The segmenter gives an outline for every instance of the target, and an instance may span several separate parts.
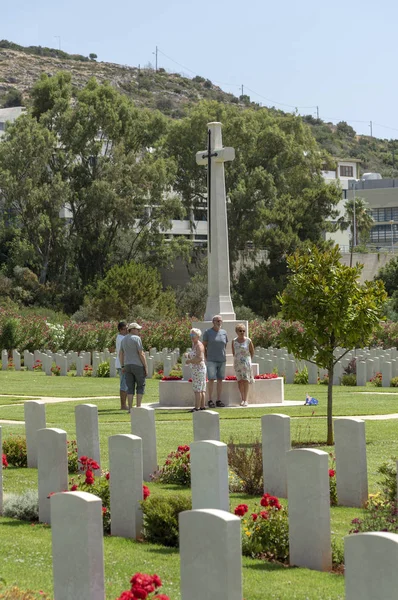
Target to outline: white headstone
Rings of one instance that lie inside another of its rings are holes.
[[[192,508],[197,509],[211,508],[229,511],[229,493],[228,470],[227,445],[217,441],[199,441],[192,443],[190,447],[191,473]]]
[[[13,350],[12,353],[14,365],[14,367],[16,371],[20,371],[21,369],[21,357],[20,353],[16,350]]]
[[[374,363],[373,359],[369,358],[366,361],[366,375],[367,381],[371,381],[370,380],[373,376],[375,372],[374,369]]]
[[[3,467],[1,461],[0,466],[0,515],[4,514],[3,513],[3,486],[2,473]],[[0,457],[2,461],[2,456],[3,452],[2,451],[2,429],[0,425]]]
[[[306,365],[308,370],[308,383],[311,384],[315,385],[317,384],[318,372],[318,366],[310,362],[306,361]]]
[[[230,600],[243,600],[242,581],[241,526],[239,517],[224,511],[212,509],[186,511],[179,514],[179,544],[180,550],[181,600],[201,600],[205,599]]]
[[[382,366],[381,364],[382,380],[382,387],[390,387],[390,385],[392,374],[392,367],[391,362],[387,361],[383,361]]]
[[[152,378],[154,371],[154,360],[150,355],[147,359],[147,378]]]
[[[398,535],[387,532],[369,532],[351,535],[344,538],[345,550],[345,600],[391,600],[397,598],[398,580]]]
[[[362,507],[368,499],[368,488],[365,422],[358,418],[349,417],[345,418],[339,418],[334,421],[335,449],[336,465],[336,482],[338,502],[340,505],[354,507]]]
[[[8,368],[8,354],[7,350],[2,350],[2,370],[7,370]]]
[[[151,481],[151,476],[157,469],[158,464],[157,459],[156,431],[155,418],[155,410],[149,407],[144,406],[142,407],[133,407],[131,410],[131,433],[136,436],[140,437],[142,439],[143,461],[143,477],[144,481]]]
[[[293,384],[295,375],[296,365],[294,361],[292,360],[287,360],[286,363],[285,372],[286,384]]]
[[[45,403],[42,401],[36,400],[38,401],[26,401],[24,404],[24,412],[25,428],[27,451],[27,466],[30,468],[37,468],[38,464],[38,458],[37,435],[38,430],[46,428],[46,412]]]
[[[334,365],[333,380],[333,385],[340,385],[341,383],[341,378],[343,374],[343,369],[340,361],[339,361]]]
[[[164,376],[169,376],[172,369],[172,362],[170,357],[166,357],[164,360]]]
[[[85,364],[84,358],[83,356],[79,356],[76,362],[76,376],[78,377],[82,377]]]
[[[366,386],[366,372],[367,368],[366,363],[365,361],[357,361],[356,374],[356,385],[359,386]]]
[[[44,359],[44,369],[47,376],[52,376],[52,370],[51,372],[52,367],[53,359],[52,361],[52,356],[46,356]]]
[[[206,410],[206,411],[193,412],[193,425],[194,441],[209,440],[213,440],[220,441],[220,420],[218,412]]]
[[[116,363],[116,357],[111,355],[109,358],[110,370],[110,377],[115,377],[117,376]]]
[[[328,454],[319,450],[300,449],[288,451],[287,460],[288,493],[289,507],[289,536],[290,564],[320,571],[330,571],[332,564],[330,518],[330,501],[328,463]]]
[[[264,491],[265,492],[278,497],[287,498],[287,471],[286,462],[287,452],[291,450],[290,427],[290,417],[282,414],[270,414],[262,416],[261,420],[262,428],[262,449],[263,469]]]
[[[67,376],[68,368],[68,360],[66,356],[62,356],[59,358],[60,374],[62,376]]]
[[[105,600],[102,507],[101,498],[85,492],[68,492],[61,494],[56,494],[51,497],[51,518],[54,592],[54,600]]]
[[[142,511],[140,503],[143,499],[143,466],[142,441],[139,437],[128,434],[120,434],[108,437],[109,449],[110,481],[111,529],[111,535],[135,539],[140,537],[142,529]]]
[[[55,428],[39,429],[37,435],[38,457],[38,479],[39,501],[39,522],[50,523],[50,502],[49,495],[52,493],[61,492],[68,489],[68,469],[67,446],[67,435],[65,431]],[[65,519],[65,527],[70,526]]]
[[[77,441],[78,454],[79,458],[82,456],[86,456],[95,460],[100,466],[100,449],[99,436],[98,413],[98,407],[93,404],[83,404],[75,406],[76,437]]]

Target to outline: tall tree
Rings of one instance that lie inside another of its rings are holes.
[[[350,199],[344,204],[345,214],[337,220],[341,230],[344,231],[350,228],[351,236],[351,250],[359,244],[368,242],[370,232],[374,222],[371,212],[365,199],[356,196],[354,203],[354,198]]]
[[[332,250],[322,251],[313,246],[305,253],[296,253],[287,259],[289,271],[288,284],[283,293],[279,297],[283,317],[289,321],[301,321],[303,328],[289,327],[281,334],[281,342],[298,358],[310,361],[322,368],[327,368],[329,374],[327,416],[327,445],[333,445],[333,376],[335,364],[351,349],[364,346],[368,343],[374,328],[378,325],[386,297],[383,283],[379,281],[360,283],[359,278],[363,266],[347,267],[340,262],[341,254],[336,245]]]

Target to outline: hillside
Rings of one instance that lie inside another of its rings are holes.
[[[246,96],[239,98],[224,91],[209,80],[198,76],[190,79],[177,73],[169,73],[162,69],[156,72],[152,69],[140,69],[136,67],[96,61],[80,55],[71,55],[56,49],[36,47],[24,48],[3,39],[0,43],[0,107],[11,90],[17,90],[22,94],[23,102],[29,105],[29,92],[42,73],[52,75],[61,70],[71,72],[73,85],[81,89],[91,77],[95,77],[101,82],[108,81],[117,89],[131,98],[137,105],[156,109],[173,118],[181,118],[184,114],[186,107],[203,99],[227,102],[261,108]],[[398,177],[398,140],[384,140],[367,136],[359,136],[345,121],[336,125],[305,115],[302,119],[309,125],[320,146],[336,157],[345,158],[355,158],[361,160],[361,172],[380,172],[383,177]]]

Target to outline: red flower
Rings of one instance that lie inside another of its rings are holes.
[[[89,468],[86,472],[86,476],[85,483],[88,485],[93,485],[95,480],[92,472]]]
[[[261,511],[260,514],[261,517],[266,520],[269,518],[269,515],[267,511]]]
[[[94,460],[92,459],[88,459],[87,464],[88,467],[93,470],[98,470],[100,469],[100,465]]]
[[[334,469],[329,469],[329,476],[330,478],[334,477],[336,472],[335,471]]]
[[[71,487],[70,491],[76,491],[78,488],[79,487],[75,484]]]
[[[5,454],[2,454],[2,468],[7,468],[8,466],[8,464],[7,459]]]
[[[110,474],[108,471],[105,475],[106,480],[109,480],[110,478]]]
[[[154,595],[154,600],[156,599],[159,600],[170,600],[169,596],[168,596],[164,594],[160,594],[155,596]]]
[[[188,445],[183,445],[185,446],[178,446],[177,451],[179,452],[186,453],[184,452],[189,452],[190,448]]]
[[[241,504],[237,506],[234,511],[234,514],[241,517],[245,515],[248,511],[248,506],[245,504]]]
[[[143,495],[144,501],[150,496],[150,492],[149,488],[145,485],[142,486],[143,491]]]
[[[158,588],[162,586],[162,583],[160,577],[156,574],[155,573],[152,577],[153,584],[154,584],[156,588]]]
[[[282,507],[277,497],[271,495],[267,493],[265,493],[261,499],[260,502],[261,506],[266,507],[272,507],[278,509],[276,510],[281,510]]]
[[[260,501],[260,505],[264,507],[265,507],[269,506],[269,502],[270,494],[266,493],[265,493],[261,499]]]
[[[133,595],[132,596],[133,599],[141,599],[145,600],[148,596],[148,592],[144,589],[140,587],[136,586],[132,586],[131,591]]]
[[[105,514],[107,513],[107,508],[104,506],[102,506],[102,513]]]
[[[252,513],[252,516],[251,514],[253,521],[256,521],[258,517],[258,514],[254,513]]]

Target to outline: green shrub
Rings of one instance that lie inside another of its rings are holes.
[[[344,386],[356,386],[356,375],[354,374],[344,374],[341,378],[341,385]]]
[[[16,467],[27,467],[27,457],[26,438],[19,436],[11,435],[3,441],[3,451],[6,456],[8,463]]]
[[[393,387],[398,387],[398,377],[395,377],[390,380],[390,386]]]
[[[153,495],[141,503],[144,519],[144,536],[147,541],[170,547],[178,547],[179,531],[178,517],[179,513],[187,510],[191,510],[192,506],[191,499],[178,493],[172,496],[155,496]]]
[[[390,460],[385,462],[377,469],[377,473],[384,476],[383,478],[377,482],[381,488],[386,499],[391,502],[395,502],[397,495],[397,474],[396,459],[392,457]]]
[[[306,366],[304,366],[304,367],[301,371],[297,370],[294,377],[294,384],[303,384],[307,385],[308,383],[308,370]]]
[[[110,377],[110,367],[109,363],[105,361],[105,362],[100,363],[97,368],[97,372],[96,376],[98,377],[105,378]]]
[[[31,522],[38,521],[39,515],[38,498],[38,494],[37,490],[28,490],[22,494],[10,494],[5,496],[3,510],[3,516]]]
[[[375,374],[370,380],[371,385],[375,386],[376,387],[382,387],[382,374],[383,373],[379,372]]]
[[[9,350],[18,348],[19,336],[19,329],[20,323],[18,319],[10,317],[12,318],[7,318],[3,321],[1,330],[0,339],[0,344],[1,348]]]
[[[262,446],[258,439],[254,443],[242,444],[235,444],[232,437],[228,444],[228,462],[231,469],[238,477],[241,482],[244,493],[252,495],[257,495],[263,493],[263,475],[262,452]]]

